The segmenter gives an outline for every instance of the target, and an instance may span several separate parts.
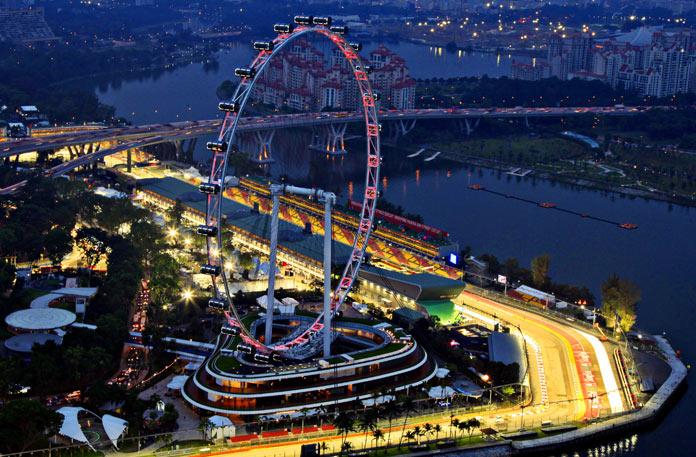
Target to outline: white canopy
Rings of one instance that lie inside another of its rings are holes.
[[[450,370],[446,368],[438,368],[436,371],[435,376],[439,378],[444,378],[448,376],[450,372]]]
[[[113,443],[114,447],[118,449],[117,444],[118,440],[128,427],[128,422],[120,418],[107,414],[102,417],[102,425],[108,437],[111,441]]]
[[[285,300],[290,297],[288,297],[281,302],[274,298],[274,309],[278,309],[281,314],[293,314],[298,303],[293,299],[289,299],[296,303],[288,302],[286,304]],[[267,295],[262,295],[256,299],[257,304],[262,308],[267,309]]]
[[[176,390],[181,390],[185,383],[188,378],[188,376],[184,375],[177,375],[179,376],[174,376],[171,381],[167,384],[167,389]]]
[[[390,402],[395,400],[395,396],[389,395],[377,396],[379,397],[365,399],[361,401],[364,407],[369,407]]]
[[[63,421],[59,430],[59,434],[79,442],[89,444],[89,442],[82,429],[78,419],[78,413],[86,409],[79,407],[62,407],[56,411],[63,416]]]
[[[428,394],[430,398],[439,399],[448,398],[452,397],[455,393],[454,389],[448,386],[435,386],[429,390]]]
[[[192,371],[196,370],[200,367],[202,363],[200,362],[191,361],[186,365],[184,369],[188,371]]]
[[[297,300],[291,297],[286,297],[281,300],[281,302],[284,304],[290,306],[296,306],[300,303]]]
[[[231,420],[228,417],[216,415],[209,418],[208,417],[208,421],[211,427],[224,427],[233,425]]]

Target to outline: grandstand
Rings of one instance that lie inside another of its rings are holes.
[[[0,8],[0,42],[4,42],[26,44],[56,40],[57,38],[45,20],[43,8],[34,8],[18,9]]]

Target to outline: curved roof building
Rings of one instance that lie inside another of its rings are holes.
[[[27,332],[39,332],[63,328],[72,324],[76,319],[76,315],[69,311],[57,308],[31,308],[11,313],[4,319],[11,331],[22,333]]]

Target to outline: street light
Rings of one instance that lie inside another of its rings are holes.
[[[178,230],[174,227],[170,227],[167,232],[168,237],[175,239],[178,235]]]
[[[184,289],[182,292],[181,296],[182,300],[186,301],[187,302],[191,301],[193,297],[193,291],[190,289]]]

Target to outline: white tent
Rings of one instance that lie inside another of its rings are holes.
[[[448,386],[435,386],[429,390],[428,394],[430,398],[439,399],[450,398],[455,394],[455,390]]]
[[[391,395],[384,395],[373,398],[363,399],[361,402],[365,407],[370,407],[381,404],[390,402],[395,400],[395,396]]]
[[[177,375],[179,376],[174,376],[171,381],[167,384],[167,389],[178,391],[181,390],[189,376],[185,375]]]
[[[89,445],[89,441],[83,431],[78,419],[78,416],[81,411],[87,411],[83,408],[79,407],[62,407],[56,411],[63,416],[63,421],[59,430],[59,434],[79,442],[84,443]]]
[[[262,295],[256,299],[257,305],[265,309],[267,309],[267,297],[266,295]],[[275,298],[274,299],[274,310],[279,310],[282,314],[287,308],[288,307]],[[290,313],[294,312],[294,306],[292,312]]]
[[[435,376],[442,379],[448,376],[450,372],[450,370],[446,368],[438,368],[436,371]]]
[[[215,415],[208,418],[208,424],[206,432],[207,432],[209,439],[216,441],[235,436],[236,432],[236,429],[231,420],[224,416]]]
[[[123,435],[126,430],[128,426],[128,422],[120,418],[107,414],[102,417],[102,425],[105,431],[107,436],[111,441],[113,443],[114,447],[118,449],[117,442],[119,438]]]

